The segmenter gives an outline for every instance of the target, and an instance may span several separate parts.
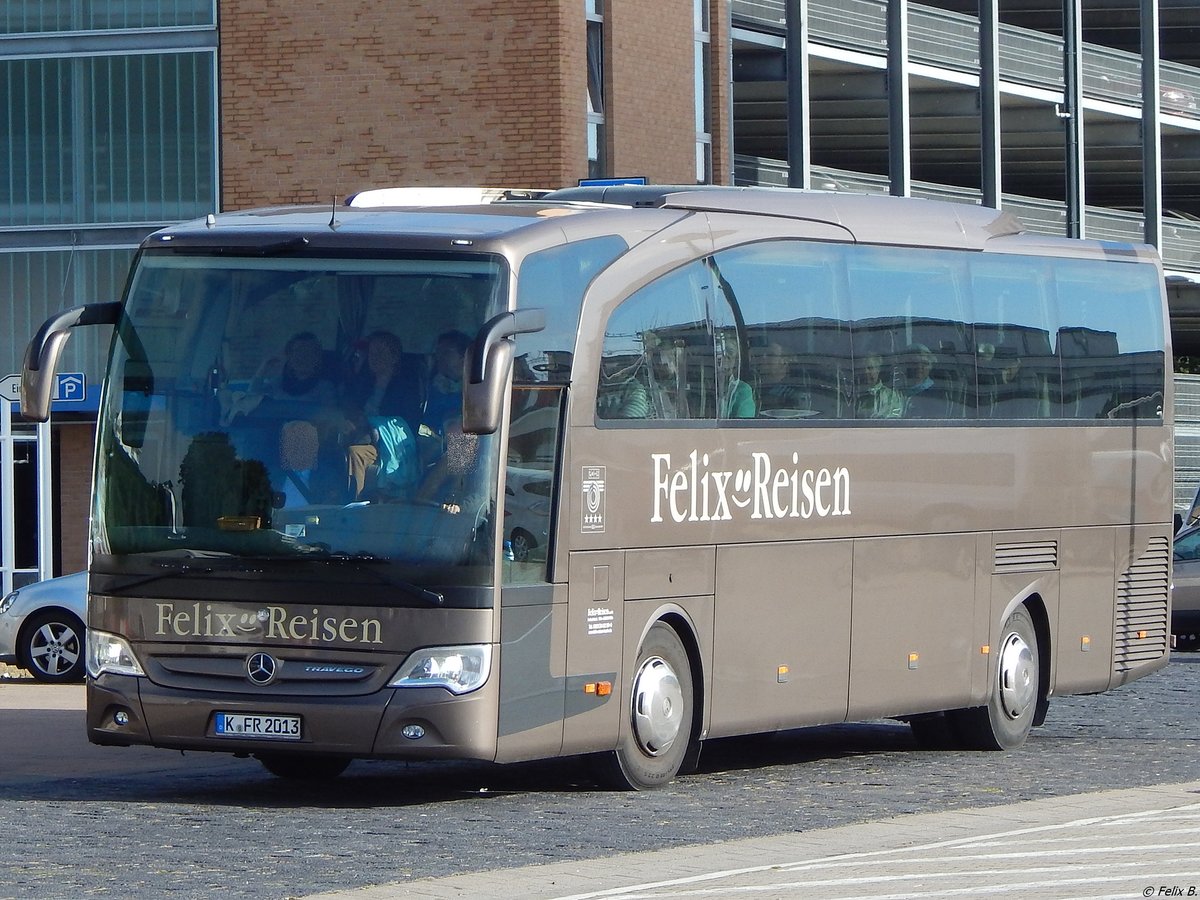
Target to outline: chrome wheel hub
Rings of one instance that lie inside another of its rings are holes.
[[[668,663],[660,657],[651,657],[643,663],[635,678],[633,688],[633,728],[638,745],[648,756],[657,756],[669,750],[680,732],[684,710],[683,693],[676,674]]]
[[[1032,649],[1018,633],[1011,633],[1006,638],[1000,651],[998,669],[1000,705],[1008,718],[1015,720],[1020,718],[1030,710],[1036,702],[1037,684],[1036,666]]]

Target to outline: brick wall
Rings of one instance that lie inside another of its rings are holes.
[[[638,0],[615,0],[607,5],[605,21],[607,117],[610,169],[614,175],[643,175],[658,183],[695,183],[695,157],[694,42],[692,0],[660,0],[651,4]]]
[[[652,182],[689,184],[696,180],[694,48],[693,0],[662,0],[653,4],[632,0],[610,0],[605,21],[607,111],[609,168],[613,175],[646,175]],[[728,154],[730,86],[728,16],[728,0],[707,0],[710,12],[709,67],[709,105],[714,183],[729,183],[732,164]]]
[[[287,202],[326,202],[364,188],[393,185],[496,184],[536,186],[569,184],[586,174],[585,85],[586,52],[582,5],[578,0],[459,0],[453,3],[418,0],[221,0],[221,135],[222,207],[228,209]]]
[[[733,161],[731,156],[732,136],[731,108],[732,94],[732,74],[730,66],[730,36],[729,31],[730,13],[728,0],[709,0],[710,16],[710,120],[712,131],[712,158],[713,184],[732,184]]]
[[[90,424],[72,424],[54,427],[52,441],[57,445],[58,465],[57,477],[59,542],[61,555],[61,565],[57,574],[65,574],[81,570],[86,566],[95,428]]]

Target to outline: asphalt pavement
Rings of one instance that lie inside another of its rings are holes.
[[[82,726],[83,688],[0,678],[0,824],[0,898],[135,897],[376,900],[383,897],[561,898],[608,897],[937,897],[1004,895],[1063,897],[1200,896],[1200,658],[1200,654],[1182,654],[1163,671],[1107,694],[1054,699],[1048,720],[1022,749],[1009,753],[930,752],[917,749],[906,726],[884,721],[709,742],[697,774],[644,794],[599,791],[577,759],[510,765],[360,761],[330,785],[298,785],[273,779],[253,760],[229,756],[88,745]]]
[[[491,898],[495,900],[600,900],[604,898],[819,898],[823,900],[1004,896],[1068,898],[1200,897],[1200,780],[1181,784],[1076,795],[987,808],[898,817],[850,826],[553,865],[491,871],[312,895],[304,900],[362,900]]]

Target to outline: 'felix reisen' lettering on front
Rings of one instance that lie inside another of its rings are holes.
[[[791,453],[790,465],[777,465],[766,452],[753,452],[751,468],[723,470],[710,468],[710,455],[693,449],[681,466],[673,467],[671,453],[652,453],[654,479],[652,523],[664,522],[667,515],[673,522],[727,521],[746,510],[751,520],[843,516],[850,515],[850,475],[847,468],[802,468],[798,453]]]
[[[327,616],[315,607],[306,615],[295,614],[282,606],[264,607],[255,617],[265,630],[265,637],[294,641],[306,641],[322,643],[382,644],[382,623],[379,619]],[[157,607],[157,636],[220,638],[245,636],[248,631],[245,622],[248,616],[243,613],[214,610],[211,604],[158,602]]]

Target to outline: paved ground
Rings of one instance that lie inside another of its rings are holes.
[[[1200,654],[1180,654],[1165,670],[1105,695],[1055,699],[1045,726],[1013,754],[919,751],[906,727],[891,721],[807,729],[763,737],[715,741],[705,748],[699,773],[647,794],[599,791],[578,759],[500,766],[466,763],[355,762],[343,777],[328,785],[296,785],[272,778],[254,761],[227,756],[88,745],[82,726],[83,688],[14,680],[0,683],[0,823],[0,898],[156,897],[263,900],[312,896],[420,896],[523,897],[748,897],[946,896],[1001,892],[994,871],[1002,869],[1014,896],[1133,897],[1165,888],[1197,886],[1191,790],[1200,785]],[[1152,793],[1110,797],[1135,786]],[[1190,857],[1169,857],[1177,843]]]
[[[850,826],[559,864],[492,871],[313,895],[306,900],[362,900],[480,898],[503,900],[580,900],[741,896],[833,900],[1005,895],[1027,897],[1184,897],[1200,895],[1200,780],[1182,784],[1077,795],[995,807],[899,817]]]

